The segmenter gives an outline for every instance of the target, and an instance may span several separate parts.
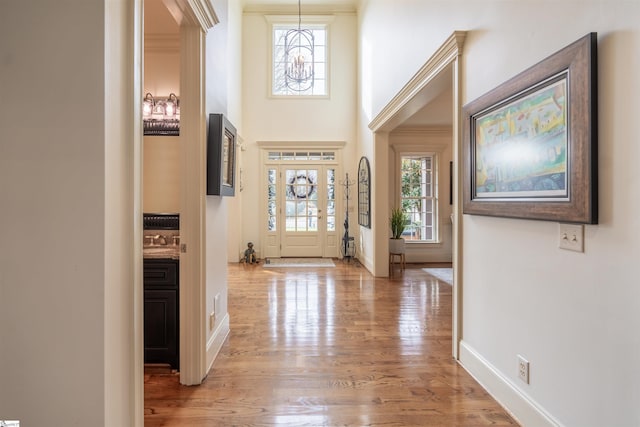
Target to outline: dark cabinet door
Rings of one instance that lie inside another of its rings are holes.
[[[178,293],[179,271],[179,261],[171,259],[144,259],[144,353],[145,363],[166,363],[175,369],[179,369],[179,297]]]
[[[144,315],[144,325],[145,363],[169,363],[174,369],[178,369],[178,306],[177,289],[166,289],[156,290],[145,290]]]
[[[178,279],[179,269],[177,260],[166,259],[146,259],[144,262],[144,283],[145,289],[152,287],[152,288],[161,287],[177,287],[179,278]]]

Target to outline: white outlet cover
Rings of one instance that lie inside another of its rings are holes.
[[[559,223],[559,233],[558,238],[559,244],[559,248],[584,253],[584,224],[571,224]]]
[[[525,358],[520,355],[517,356],[518,360],[518,378],[527,384],[529,384],[529,363]]]

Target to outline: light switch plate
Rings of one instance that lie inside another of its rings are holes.
[[[584,253],[584,225],[580,224],[569,224],[559,223],[559,248]]]

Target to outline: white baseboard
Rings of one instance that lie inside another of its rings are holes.
[[[561,423],[556,420],[539,405],[522,391],[497,369],[481,356],[478,352],[465,342],[460,341],[460,363],[464,369],[472,375],[487,391],[494,398],[523,426],[548,427],[562,427]]]
[[[207,343],[206,354],[207,352],[207,371],[206,369],[207,375],[211,368],[215,359],[220,351],[223,344],[230,332],[230,321],[228,312],[217,326]]]
[[[357,258],[361,265],[363,265],[367,270],[373,274],[373,263],[371,258],[369,257],[364,256],[364,254],[360,253],[358,255],[357,253]]]

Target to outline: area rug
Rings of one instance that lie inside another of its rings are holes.
[[[435,277],[439,280],[451,285],[453,284],[453,272],[452,268],[423,268],[422,270],[431,275]]]
[[[327,267],[336,267],[331,258],[271,258],[265,260],[263,267],[268,268],[302,267],[307,268],[311,267],[312,268],[318,267],[322,268]]]

